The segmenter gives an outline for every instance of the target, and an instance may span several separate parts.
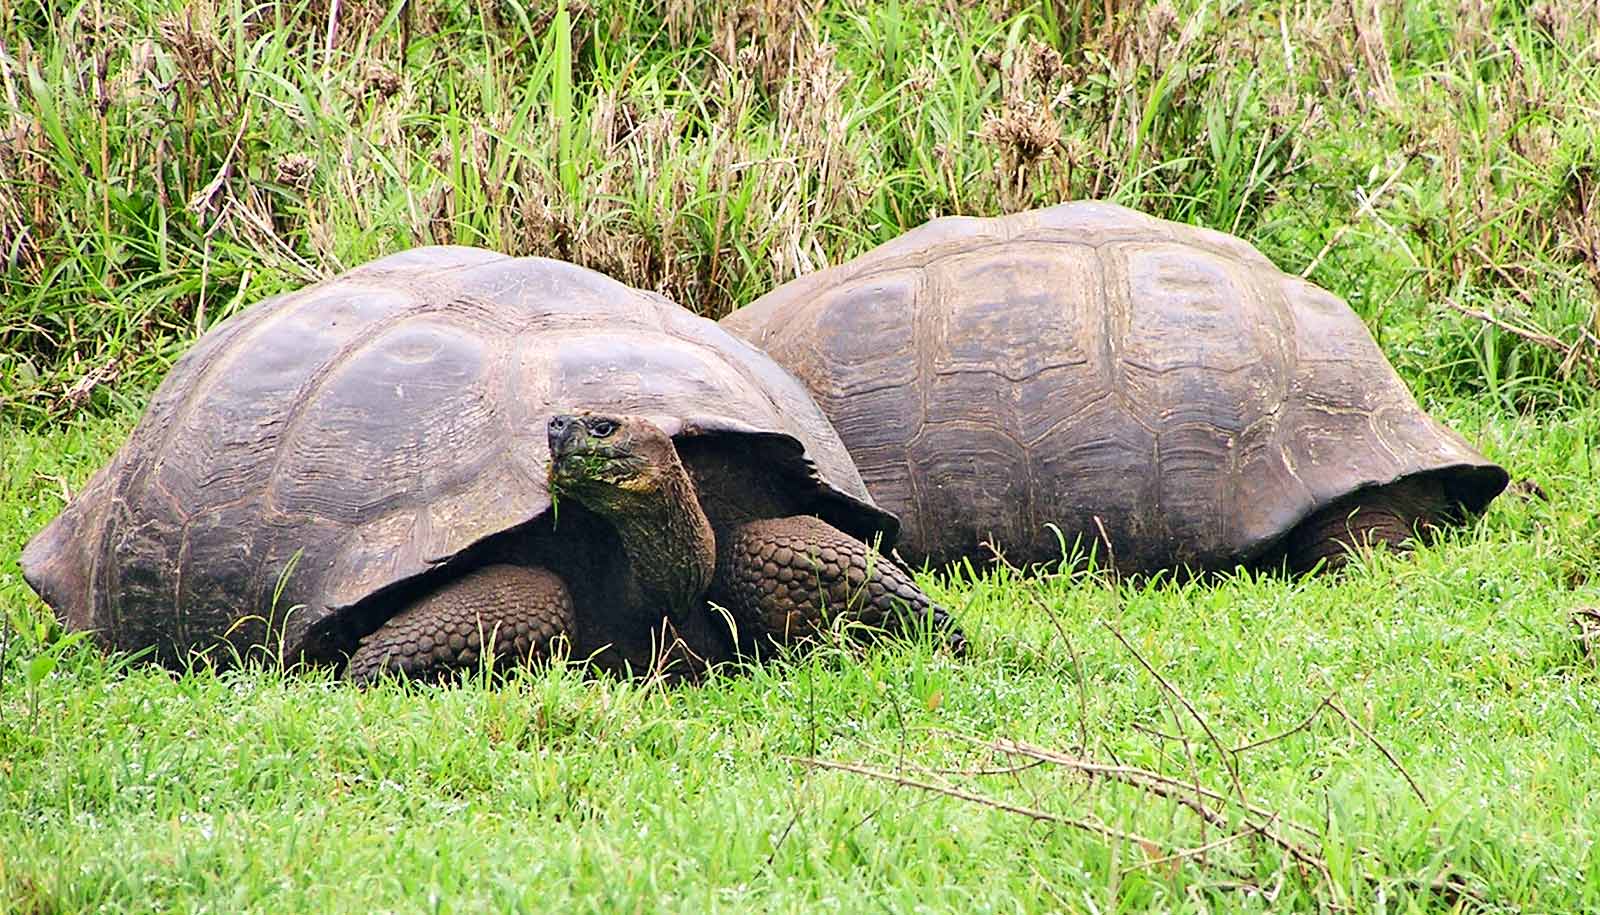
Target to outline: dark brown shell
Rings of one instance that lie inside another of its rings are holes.
[[[95,629],[104,643],[127,650],[155,646],[158,659],[173,661],[224,636],[239,648],[267,642],[288,657],[327,655],[314,641],[341,627],[341,613],[365,598],[426,572],[480,541],[537,518],[548,511],[546,423],[555,412],[588,408],[647,414],[679,437],[710,433],[744,435],[795,464],[833,521],[861,536],[895,536],[895,520],[873,505],[842,444],[799,382],[749,345],[667,300],[570,264],[461,247],[431,247],[386,257],[318,285],[258,303],[207,333],[172,367],[125,446],[23,551],[23,574],[70,629]]]
[[[845,264],[796,279],[724,319],[723,325],[763,348],[807,383],[842,437],[875,499],[902,519],[899,552],[913,563],[989,558],[983,542],[992,538],[1014,562],[1052,561],[1062,555],[1055,524],[1068,545],[1099,543],[1102,524],[1123,570],[1226,567],[1259,556],[1310,513],[1352,492],[1418,474],[1440,474],[1459,503],[1477,513],[1506,485],[1506,473],[1421,410],[1353,310],[1333,294],[1279,270],[1255,248],[1229,235],[1157,219],[1109,203],[1079,202],[994,219],[939,218]]]

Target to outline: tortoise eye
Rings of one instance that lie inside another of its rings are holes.
[[[601,438],[609,437],[617,430],[617,424],[613,421],[606,419],[600,419],[589,425],[590,432],[595,436]]]

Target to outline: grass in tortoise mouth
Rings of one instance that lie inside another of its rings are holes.
[[[570,493],[573,487],[585,481],[597,480],[609,463],[608,459],[601,455],[591,452],[577,452],[551,458],[548,475],[550,491],[554,494],[559,490]]]
[[[551,503],[552,525],[559,525],[559,504],[566,497],[576,498],[575,489],[584,481],[597,479],[608,463],[607,458],[592,452],[579,452],[551,458],[547,475],[547,488]]]

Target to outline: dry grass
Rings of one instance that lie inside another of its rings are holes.
[[[1104,197],[1241,234],[1350,299],[1383,334],[1398,334],[1401,371],[1524,405],[1559,402],[1587,363],[1441,306],[1444,298],[1591,352],[1599,276],[1600,16],[1594,3],[1427,3],[1400,8],[1367,0],[1249,4],[1082,2],[614,2],[552,3],[341,0],[332,4],[92,1],[67,9],[0,2],[0,388],[0,410],[39,421],[114,404],[109,378],[148,384],[183,341],[245,303],[404,246],[449,241],[568,258],[719,316],[779,281],[846,257],[939,213],[997,213],[1079,197]]]

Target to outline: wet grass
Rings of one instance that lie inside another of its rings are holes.
[[[1575,638],[1569,611],[1600,604],[1600,582],[1588,580],[1600,543],[1593,449],[1600,408],[1562,409],[1527,420],[1460,400],[1436,405],[1442,414],[1544,494],[1507,494],[1474,526],[1407,557],[1371,554],[1339,578],[1292,581],[1242,576],[1211,585],[1108,583],[1078,574],[1023,580],[1004,572],[921,579],[964,620],[973,650],[960,662],[925,645],[822,655],[671,690],[587,679],[566,668],[519,676],[497,688],[474,679],[452,687],[349,689],[321,674],[196,669],[178,676],[106,656],[55,631],[15,570],[20,545],[120,440],[133,416],[81,420],[42,434],[12,426],[0,440],[0,602],[10,618],[0,679],[0,906],[12,911],[370,910],[1315,911],[1339,905],[1370,911],[1586,911],[1600,904],[1600,863],[1595,848],[1600,669]],[[1140,789],[994,749],[1004,740],[1143,769],[1245,798],[1282,821],[1219,804],[1224,819],[1206,826],[1189,809]],[[1253,834],[1292,819],[1317,831],[1295,837],[1325,873]],[[963,799],[858,773],[814,768],[803,759],[843,762],[973,796]],[[1447,881],[1476,895],[1456,898],[1428,888]]]
[[[1569,620],[1574,608],[1600,605],[1600,403],[1594,396],[1600,244],[1600,23],[1590,5],[1554,3],[927,3],[393,3],[0,2],[0,757],[0,910],[26,912],[197,910],[1478,911],[1578,912],[1600,909],[1597,667]],[[1424,404],[1524,480],[1478,523],[1410,556],[1370,555],[1337,579],[1111,584],[1090,574],[921,577],[965,621],[973,651],[959,662],[924,646],[833,652],[673,690],[589,680],[566,668],[444,688],[348,689],[320,674],[150,670],[61,634],[19,576],[20,546],[122,441],[163,369],[198,333],[247,303],[404,246],[449,241],[570,258],[717,316],[797,273],[844,258],[939,213],[987,214],[1092,195],[1237,233],[1352,302]],[[1148,789],[994,747],[1008,740],[1205,785],[1281,818],[1210,798],[1216,822]]]

